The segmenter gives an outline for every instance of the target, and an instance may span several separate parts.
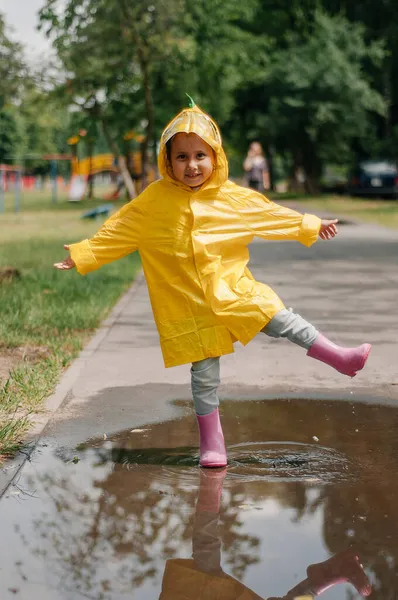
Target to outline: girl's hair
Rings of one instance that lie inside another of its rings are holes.
[[[172,136],[166,143],[166,153],[167,159],[170,163],[171,161],[171,153],[172,141],[174,136]]]

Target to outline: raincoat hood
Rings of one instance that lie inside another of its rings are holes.
[[[211,117],[202,111],[197,105],[184,109],[166,126],[161,137],[158,162],[159,172],[164,179],[188,191],[192,191],[189,187],[175,179],[167,155],[166,145],[169,140],[178,133],[195,134],[199,137],[211,147],[215,154],[215,162],[213,174],[201,187],[201,189],[219,188],[228,180],[228,165],[226,156],[222,147],[222,139],[217,125]]]

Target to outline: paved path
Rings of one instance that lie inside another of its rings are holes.
[[[321,363],[307,358],[305,351],[284,340],[273,340],[260,333],[246,348],[236,345],[236,353],[223,358],[220,397],[239,400],[278,397],[343,398],[367,401],[376,398],[385,403],[394,403],[398,398],[398,278],[397,259],[398,233],[374,226],[343,225],[339,237],[329,242],[320,242],[309,249],[294,243],[254,242],[251,247],[251,268],[256,278],[272,286],[286,303],[311,321],[335,342],[348,345],[356,345],[367,340],[374,345],[367,367],[352,381]],[[115,308],[112,314],[80,357],[65,375],[51,401],[55,406],[63,401],[61,408],[56,412],[45,432],[45,437],[56,441],[58,445],[71,447],[90,438],[114,433],[129,427],[134,428],[146,423],[166,420],[188,410],[174,401],[190,399],[189,365],[168,369],[164,368],[145,283],[142,276]],[[20,458],[0,481],[0,492],[21,463]]]

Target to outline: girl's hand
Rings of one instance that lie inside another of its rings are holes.
[[[75,263],[74,262],[70,256],[69,255],[66,259],[61,262],[56,263],[55,262],[53,266],[57,269],[60,270],[69,270],[74,268],[75,267]],[[64,250],[69,250],[69,245],[64,245]]]
[[[336,224],[338,223],[338,219],[333,219],[335,220],[322,220],[321,225],[321,227],[319,233],[319,237],[323,240],[329,240],[333,238],[337,235],[338,231]]]

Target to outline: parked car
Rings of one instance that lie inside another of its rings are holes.
[[[352,173],[347,184],[347,193],[353,196],[370,196],[398,198],[398,169],[396,164],[389,160],[368,160],[359,163]]]

